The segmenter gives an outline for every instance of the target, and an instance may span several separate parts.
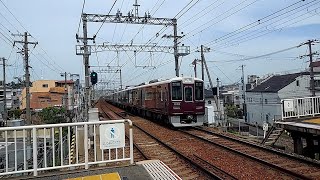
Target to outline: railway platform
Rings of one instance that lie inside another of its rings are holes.
[[[76,170],[64,172],[54,173],[48,173],[36,177],[32,176],[28,176],[21,178],[15,178],[22,180],[30,179],[39,180],[37,179],[56,180],[60,179],[67,180],[119,180],[142,179],[146,180],[161,179],[170,179],[172,180],[177,179],[181,179],[175,173],[162,162],[158,160],[150,160],[138,162],[134,165],[118,167],[113,167],[105,168],[107,167],[93,169],[83,170]]]
[[[282,101],[282,120],[274,123],[275,126],[283,129],[290,133],[294,143],[294,151],[295,153],[309,157],[313,159],[319,159],[320,153],[320,96],[316,97],[310,97],[290,99],[286,99]]]

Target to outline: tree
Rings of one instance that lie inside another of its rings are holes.
[[[64,117],[65,109],[62,107],[49,107],[42,109],[42,111],[38,113],[40,117],[44,123],[49,124],[65,123],[66,121],[66,119]]]

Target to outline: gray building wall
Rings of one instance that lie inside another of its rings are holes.
[[[300,97],[304,97],[311,96],[311,91],[309,90],[310,86],[310,76],[308,75],[304,75],[296,78],[296,80],[282,89],[278,92],[280,99],[284,99]]]
[[[247,119],[249,123],[253,124],[257,123],[261,125],[265,122],[271,123],[272,124],[273,123],[273,119],[278,118],[281,114],[281,104],[280,99],[277,93],[273,93],[253,92],[247,92],[247,97],[246,95],[247,101]]]
[[[311,96],[311,91],[309,90],[310,86],[310,75],[303,75],[296,78],[296,80],[280,90],[276,93],[260,92],[246,92],[247,116],[248,122],[254,124],[257,122],[260,126],[265,122],[273,123],[273,119],[281,119],[281,99],[287,99],[299,97],[304,97]],[[319,80],[319,74],[314,78]],[[316,95],[320,95],[320,93],[316,91]]]

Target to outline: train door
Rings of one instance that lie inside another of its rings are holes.
[[[140,89],[139,93],[141,94],[139,94],[140,96],[139,98],[140,100],[139,106],[142,107],[143,106],[144,96],[143,89]]]
[[[184,101],[183,110],[186,111],[193,111],[194,109],[194,95],[193,86],[194,88],[193,84],[185,84],[184,87]]]

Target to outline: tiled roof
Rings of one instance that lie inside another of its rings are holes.
[[[307,73],[294,73],[296,74],[278,75],[273,76],[253,89],[251,90],[246,91],[248,92],[277,92],[285,87],[296,80],[296,78],[302,75]]]

